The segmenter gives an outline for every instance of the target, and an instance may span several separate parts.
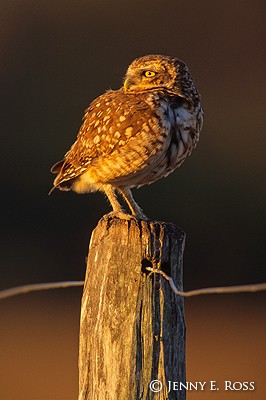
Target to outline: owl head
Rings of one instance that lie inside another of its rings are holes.
[[[134,93],[155,90],[162,90],[166,91],[170,94],[185,98],[189,102],[199,100],[199,95],[188,69],[185,63],[177,58],[159,55],[150,55],[141,57],[133,61],[130,65],[125,76],[123,89],[127,93]]]

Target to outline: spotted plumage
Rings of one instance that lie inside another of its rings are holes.
[[[128,204],[133,216],[140,218],[146,218],[142,211],[133,198],[130,188],[149,184],[169,174],[179,166],[191,152],[198,141],[203,121],[203,113],[200,103],[200,98],[191,76],[185,64],[180,59],[157,55],[150,55],[134,60],[128,68],[123,85],[119,90],[107,92],[94,100],[86,111],[76,141],[65,155],[64,159],[53,166],[51,172],[58,174],[54,181],[54,187],[63,190],[72,190],[78,193],[92,192],[99,190],[105,192],[115,212],[123,216],[123,211],[116,197],[116,192],[120,192]]]

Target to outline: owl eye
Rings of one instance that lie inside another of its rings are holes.
[[[143,74],[144,76],[149,78],[155,76],[156,73],[153,71],[146,70],[148,71],[144,71]]]

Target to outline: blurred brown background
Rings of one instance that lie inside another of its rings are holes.
[[[153,53],[177,56],[187,63],[200,91],[205,112],[205,125],[198,148],[180,169],[166,179],[133,192],[149,217],[175,223],[187,233],[184,269],[186,290],[209,286],[255,283],[265,281],[265,202],[266,198],[265,173],[265,24],[263,18],[263,1],[192,1],[166,0],[162,1],[138,0],[130,2],[119,0],[78,1],[54,0],[2,0],[0,29],[1,135],[1,254],[1,289],[30,283],[66,280],[83,280],[85,271],[85,260],[90,234],[100,217],[111,209],[102,194],[78,196],[72,193],[56,192],[47,197],[53,178],[49,171],[51,165],[62,157],[76,137],[84,110],[93,99],[109,88],[115,89],[120,86],[128,64],[138,56]],[[81,289],[69,289],[17,297],[0,303],[1,328],[0,333],[0,398],[4,400],[73,400],[77,394],[77,364],[79,317]],[[263,337],[265,322],[262,318],[264,294],[231,296],[213,296],[186,300],[188,349],[188,380],[218,380],[257,381],[255,392],[188,393],[188,399],[264,399],[266,391],[261,372],[266,369]]]

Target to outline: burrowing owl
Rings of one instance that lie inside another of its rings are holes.
[[[106,194],[112,206],[114,212],[123,217],[124,212],[116,196],[116,190],[124,197],[134,217],[146,219],[145,215],[133,198],[130,188],[149,184],[169,174],[177,168],[192,151],[198,141],[203,122],[203,111],[201,107],[199,94],[185,63],[178,59],[167,56],[155,55],[149,55],[134,60],[128,68],[123,85],[119,90],[110,90],[94,100],[86,111],[77,139],[63,159],[54,165],[50,171],[58,174],[54,181],[54,187],[63,190],[72,190],[78,193],[85,193],[100,190]]]

